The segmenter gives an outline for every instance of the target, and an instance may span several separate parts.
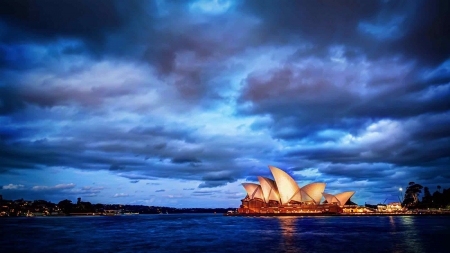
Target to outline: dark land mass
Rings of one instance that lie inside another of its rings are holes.
[[[93,204],[89,202],[82,202],[80,197],[77,202],[73,204],[71,200],[62,200],[58,204],[43,200],[28,201],[23,199],[13,200],[6,200],[0,199],[0,216],[6,217],[29,216],[47,216],[70,215],[108,215],[131,214],[165,214],[188,213],[225,213],[230,210],[235,210],[235,208],[179,208],[159,206],[130,205],[114,204]]]

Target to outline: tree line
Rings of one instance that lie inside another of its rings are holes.
[[[413,208],[447,208],[450,204],[450,189],[442,189],[442,187],[438,185],[435,192],[431,195],[430,189],[414,182],[409,182],[408,186],[406,189],[402,205],[406,207]],[[419,198],[420,194],[422,194],[423,189],[423,195],[421,201]]]

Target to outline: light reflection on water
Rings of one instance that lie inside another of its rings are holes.
[[[404,237],[402,241],[408,242],[406,245],[408,251],[411,252],[424,252],[418,232],[420,229],[419,227],[415,225],[415,221],[414,217],[408,216],[402,216],[404,217],[400,217],[400,222],[406,227],[405,232],[402,233]]]
[[[297,218],[291,217],[279,217],[279,224],[281,229],[281,233],[283,238],[280,245],[280,249],[285,252],[301,252],[301,249],[297,246],[296,242],[300,240],[301,233],[298,233],[296,227]]]
[[[50,217],[28,218],[10,218],[0,219],[0,238],[1,252],[124,252],[327,252],[448,252],[446,243],[450,237],[450,217],[387,217],[228,217],[219,215],[199,214],[197,215],[149,215],[102,217]]]

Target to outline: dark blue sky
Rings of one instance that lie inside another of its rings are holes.
[[[241,182],[257,182],[256,175],[271,176],[267,164],[286,170],[301,186],[313,182],[326,182],[328,193],[356,190],[353,200],[359,204],[398,200],[398,189],[413,181],[429,187],[433,193],[438,185],[450,188],[450,3],[446,1],[105,1],[40,0],[36,1],[8,1],[0,0],[0,193],[5,199],[25,198],[57,201],[79,197],[92,202],[161,205],[180,207],[221,207],[238,206],[245,195]]]

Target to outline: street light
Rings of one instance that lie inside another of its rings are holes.
[[[401,205],[403,205],[403,193],[402,195],[403,188],[401,187],[399,188],[400,194],[399,200],[401,201]]]

